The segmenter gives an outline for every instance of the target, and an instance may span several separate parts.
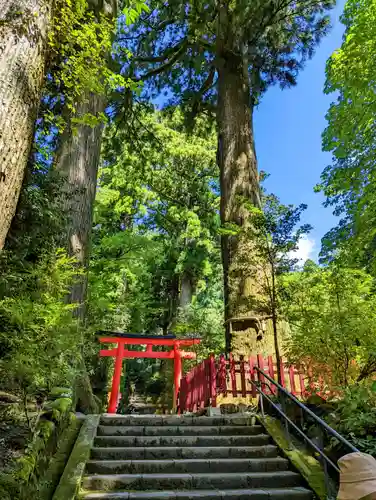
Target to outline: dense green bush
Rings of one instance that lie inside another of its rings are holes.
[[[2,295],[0,302],[0,375],[4,388],[19,396],[22,401],[29,425],[33,428],[32,421],[35,415],[28,415],[29,401],[40,407],[54,386],[71,386],[76,372],[77,362],[80,352],[81,336],[77,321],[72,314],[72,306],[65,301],[69,288],[77,275],[73,259],[69,258],[62,249],[51,254],[42,254],[38,262],[28,266],[10,261],[6,261],[6,255],[3,256],[3,265],[7,264],[7,272],[0,279],[0,288]]]
[[[343,396],[336,404],[336,411],[328,417],[329,423],[354,444],[359,450],[376,456],[376,382],[369,382],[350,386],[344,389]]]

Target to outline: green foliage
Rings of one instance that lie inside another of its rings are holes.
[[[332,386],[345,386],[358,377],[363,366],[374,350],[376,298],[373,292],[373,279],[363,271],[343,268],[334,265],[327,268],[322,268],[310,262],[302,272],[293,273],[285,278],[285,314],[289,321],[291,332],[288,348],[288,355],[291,363],[306,365],[311,363],[316,369],[316,373],[329,371],[328,377]]]
[[[376,386],[375,382],[365,383],[353,385],[344,389],[343,394],[341,398],[336,405],[336,411],[328,418],[330,425],[333,425],[341,434],[345,436],[361,451],[376,456],[376,441],[375,437],[376,427]]]
[[[169,115],[151,112],[141,112],[136,130],[131,130],[133,139],[129,138],[130,131],[128,124],[115,124],[107,129],[105,137],[99,187],[95,210],[94,242],[90,277],[90,304],[92,317],[101,317],[103,326],[114,328],[129,328],[134,331],[158,331],[173,327],[177,313],[182,276],[187,278],[194,293],[204,290],[219,258],[216,230],[218,223],[218,195],[216,191],[217,177],[213,136],[206,138],[196,135],[188,136],[183,130],[181,113],[177,110]]]
[[[153,0],[148,3],[151,12],[141,16],[133,27],[123,26],[124,33],[120,32],[121,39],[134,56],[127,65],[130,75],[136,74],[145,84],[145,96],[152,98],[161,93],[169,96],[168,103],[181,104],[188,112],[188,117],[196,116],[203,110],[211,117],[217,102],[219,74],[223,67],[223,61],[229,59],[236,62],[227,68],[235,71],[242,71],[242,61],[249,70],[252,100],[255,104],[270,85],[278,83],[283,87],[295,84],[297,75],[307,58],[312,56],[316,44],[327,31],[329,22],[325,12],[335,4],[332,0],[287,2],[271,0],[237,0],[230,3],[222,2],[219,6],[216,1],[196,2],[193,7],[190,2]]]
[[[112,2],[104,3],[103,9],[100,2],[89,2],[85,0],[58,0],[55,10],[56,13],[53,20],[53,28],[49,34],[49,43],[53,58],[58,62],[52,73],[52,77],[58,89],[63,92],[65,104],[74,116],[77,102],[81,101],[85,93],[91,92],[101,95],[106,95],[110,92],[120,87],[129,87],[136,91],[138,85],[131,80],[122,76],[117,68],[111,69],[109,64],[116,27],[116,14]],[[148,9],[142,2],[136,2],[126,10],[128,17],[135,20],[141,12]],[[95,127],[99,120],[105,119],[105,115],[97,116],[88,114],[75,120]]]
[[[328,261],[339,255],[345,264],[357,267],[365,266],[370,273],[375,274],[375,175],[374,161],[375,157],[375,129],[376,105],[374,97],[375,89],[375,71],[374,58],[376,51],[376,35],[375,31],[376,5],[375,0],[348,0],[341,20],[346,29],[343,43],[340,49],[334,52],[327,64],[327,72],[326,93],[338,93],[336,101],[331,105],[327,115],[328,125],[323,135],[323,149],[333,153],[332,163],[323,171],[321,184],[316,188],[323,191],[327,198],[326,206],[334,206],[334,213],[341,216],[340,224],[324,237],[322,257]]]
[[[69,386],[79,349],[80,338],[76,321],[72,316],[72,306],[66,303],[64,299],[77,274],[73,259],[67,257],[63,250],[58,250],[55,255],[46,254],[41,256],[37,264],[26,266],[12,260],[6,252],[2,254],[2,263],[6,265],[7,272],[3,274],[0,283],[1,296],[0,307],[1,326],[0,335],[0,372],[5,385],[22,395],[26,403],[28,397],[34,397],[48,394],[52,387],[63,384]]]
[[[215,159],[215,141],[212,134],[203,135],[200,120],[191,136],[184,131],[182,113],[178,110],[166,115],[139,107],[135,112],[138,119],[130,123],[118,121],[108,126],[105,133],[96,202],[89,284],[88,319],[96,328],[136,332],[161,333],[172,331],[181,336],[194,332],[204,335],[204,345],[198,349],[199,357],[206,356],[210,351],[223,352],[223,314],[222,281],[217,230],[219,223],[218,210],[219,206],[217,170]],[[169,382],[169,363],[157,363],[146,360],[139,361],[127,361],[126,380],[128,390],[133,383],[138,393],[158,397],[171,389]]]
[[[224,314],[224,310],[221,273],[219,267],[220,267],[218,262],[216,268],[204,288],[198,291],[192,302],[179,316],[178,322],[174,329],[177,334],[183,336],[187,334],[195,333],[202,339],[200,345],[192,347],[197,355],[198,360],[206,359],[211,353],[219,354],[224,353],[225,347],[224,327],[223,322]],[[192,362],[185,361],[186,365],[195,364],[197,361]]]

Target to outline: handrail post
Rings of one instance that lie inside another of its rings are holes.
[[[323,460],[321,456],[320,458],[320,462],[322,463],[324,474],[324,480],[326,491],[326,499],[329,500],[335,500],[336,498],[336,492],[332,490],[334,490],[328,469],[328,465],[326,460]],[[319,433],[318,438],[318,443],[319,447],[323,452],[325,447],[324,438],[324,433],[321,427],[318,429]]]
[[[287,439],[288,443],[289,449],[291,448],[291,438],[289,430],[288,422],[285,417],[284,420],[284,425]],[[287,414],[287,410],[285,396],[280,390],[279,396],[281,399],[281,404],[284,415],[288,416]]]
[[[265,417],[264,409],[263,398],[263,394],[260,390],[259,394],[260,396],[260,407],[263,420]]]

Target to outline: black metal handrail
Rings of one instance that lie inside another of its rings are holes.
[[[288,433],[288,426],[290,426],[300,435],[313,450],[320,455],[323,460],[325,479],[328,492],[329,490],[329,476],[327,468],[328,465],[334,469],[338,473],[340,472],[338,466],[306,435],[304,431],[299,428],[287,415],[285,410],[274,403],[272,399],[264,392],[263,385],[269,385],[258,377],[258,384],[251,379],[250,382],[260,394],[260,405],[262,414],[264,418],[263,398],[265,398],[269,403],[281,416],[285,422],[286,430]],[[278,394],[282,393],[289,399],[295,403],[302,411],[308,415],[323,429],[330,435],[339,441],[340,443],[353,452],[358,452],[359,450],[302,403],[294,396],[258,367],[254,367],[254,371],[255,371],[270,382],[278,389]]]

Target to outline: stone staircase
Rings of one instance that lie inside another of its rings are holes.
[[[288,460],[283,458],[261,425],[251,425],[250,417],[244,416],[193,417],[189,416],[119,416],[103,415],[101,419],[83,480],[81,498],[88,500],[132,499],[179,500],[201,499],[205,500],[234,499],[272,500],[281,499],[309,500],[313,498],[313,493],[304,487],[300,475],[290,469]]]

